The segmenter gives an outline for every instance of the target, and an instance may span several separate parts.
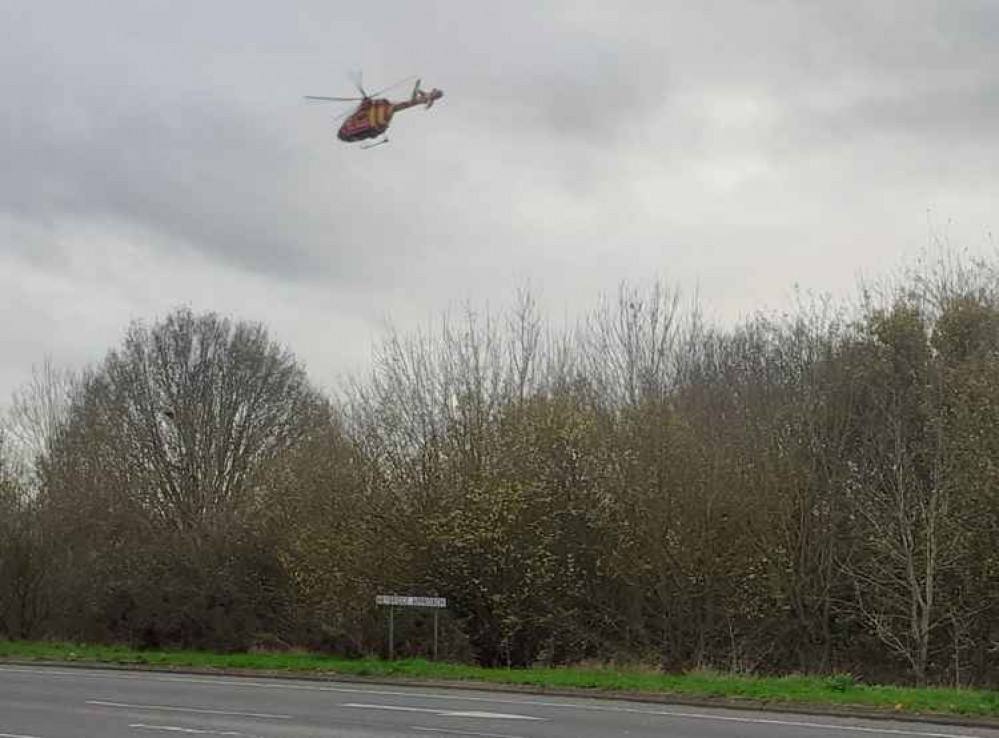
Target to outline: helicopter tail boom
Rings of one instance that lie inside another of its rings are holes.
[[[422,90],[420,86],[421,80],[417,79],[412,92],[410,100],[410,105],[424,104],[426,108],[431,108],[436,100],[443,96],[443,92],[435,88],[429,92]]]

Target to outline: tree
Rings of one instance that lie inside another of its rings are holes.
[[[7,429],[9,450],[12,460],[15,454],[26,477],[33,477],[36,471],[35,466],[49,449],[61,425],[65,422],[70,400],[77,378],[73,372],[56,367],[50,358],[46,357],[42,364],[33,366],[30,380],[13,392],[10,410],[2,424]]]
[[[63,543],[67,587],[78,590],[79,613],[64,613],[86,632],[147,642],[238,647],[254,632],[275,626],[288,583],[268,524],[268,506],[282,491],[285,479],[275,472],[289,453],[316,431],[315,418],[327,412],[326,401],[311,387],[302,368],[286,350],[270,340],[263,326],[179,309],[151,327],[133,323],[120,348],[110,351],[102,363],[84,376],[73,396],[67,419],[42,463],[46,510]]]
[[[38,633],[47,615],[48,603],[46,586],[50,569],[42,524],[37,501],[25,484],[24,475],[17,470],[18,462],[10,451],[4,432],[0,428],[0,637],[27,638]]]
[[[262,325],[231,321],[213,314],[198,315],[181,308],[150,329],[137,322],[131,326],[120,349],[110,351],[100,368],[87,379],[77,396],[77,415],[89,404],[93,412],[89,422],[100,426],[102,442],[114,468],[128,475],[130,493],[162,524],[185,529],[251,507],[258,500],[257,477],[265,467],[302,437],[309,417],[322,409],[324,403],[290,353],[271,341]]]
[[[946,284],[947,290],[939,290],[939,311],[931,340],[939,367],[941,390],[937,422],[943,457],[950,459],[951,512],[961,540],[961,561],[943,581],[946,603],[944,617],[949,634],[950,664],[955,685],[962,685],[968,677],[986,680],[992,667],[987,649],[980,645],[997,639],[995,624],[999,615],[999,555],[996,546],[999,535],[999,437],[994,430],[999,426],[999,384],[995,370],[999,359],[999,298],[990,290],[975,289],[972,280]]]
[[[954,514],[954,459],[947,452],[939,417],[945,388],[929,342],[930,327],[925,309],[917,302],[901,299],[889,311],[875,310],[868,317],[866,338],[856,354],[858,381],[865,389],[865,396],[857,407],[858,451],[852,460],[852,473],[847,481],[852,517],[859,533],[856,550],[844,562],[853,581],[859,613],[865,623],[884,644],[907,661],[917,681],[925,682],[937,630],[946,623],[947,606],[943,599],[943,583],[958,563],[963,536]]]

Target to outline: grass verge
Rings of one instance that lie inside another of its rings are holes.
[[[485,683],[523,685],[535,688],[705,698],[748,700],[766,704],[788,704],[857,707],[895,712],[999,718],[999,691],[931,687],[921,688],[869,685],[854,682],[847,674],[827,677],[791,676],[767,678],[694,671],[683,675],[664,675],[648,671],[601,668],[538,668],[521,670],[495,669],[411,659],[390,662],[378,660],[347,660],[307,653],[254,653],[222,654],[194,651],[141,651],[124,647],[0,640],[0,658],[47,661],[69,661],[215,669],[231,669],[310,674],[472,681]]]

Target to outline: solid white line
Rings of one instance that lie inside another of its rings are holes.
[[[173,706],[151,705],[124,703],[96,700],[86,700],[87,704],[120,708],[126,708],[147,710],[168,711],[187,712],[207,714],[278,719],[292,719],[292,715],[231,711]]]
[[[38,738],[37,736],[33,736],[14,734],[0,733],[0,738]]]
[[[468,736],[473,736],[477,738],[523,738],[525,737],[506,734],[487,733],[452,730],[428,727],[411,726],[412,730],[431,732],[453,735]]]
[[[608,705],[595,705],[582,703],[587,697],[573,698],[581,702],[565,703],[535,700],[515,700],[461,695],[456,692],[452,694],[438,694],[414,691],[376,690],[322,685],[268,682],[261,682],[249,679],[204,678],[160,675],[153,672],[131,672],[127,674],[114,674],[109,672],[74,670],[57,672],[47,669],[33,669],[0,666],[0,671],[4,670],[64,676],[79,679],[83,672],[94,678],[117,679],[132,679],[143,678],[153,681],[157,681],[309,691],[332,692],[460,701],[468,701],[594,711],[666,716],[670,717],[783,725],[794,727],[815,727],[834,730],[881,733],[929,738],[976,738],[974,733],[944,733],[888,728],[877,728],[829,723],[812,723],[674,711],[651,710]]]

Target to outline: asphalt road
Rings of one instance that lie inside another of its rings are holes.
[[[162,738],[192,736],[230,736],[234,738],[450,738],[607,738],[614,736],[673,738],[928,738],[999,738],[998,730],[909,723],[736,711],[590,699],[576,699],[478,691],[440,690],[345,683],[47,667],[0,665],[0,738]]]

